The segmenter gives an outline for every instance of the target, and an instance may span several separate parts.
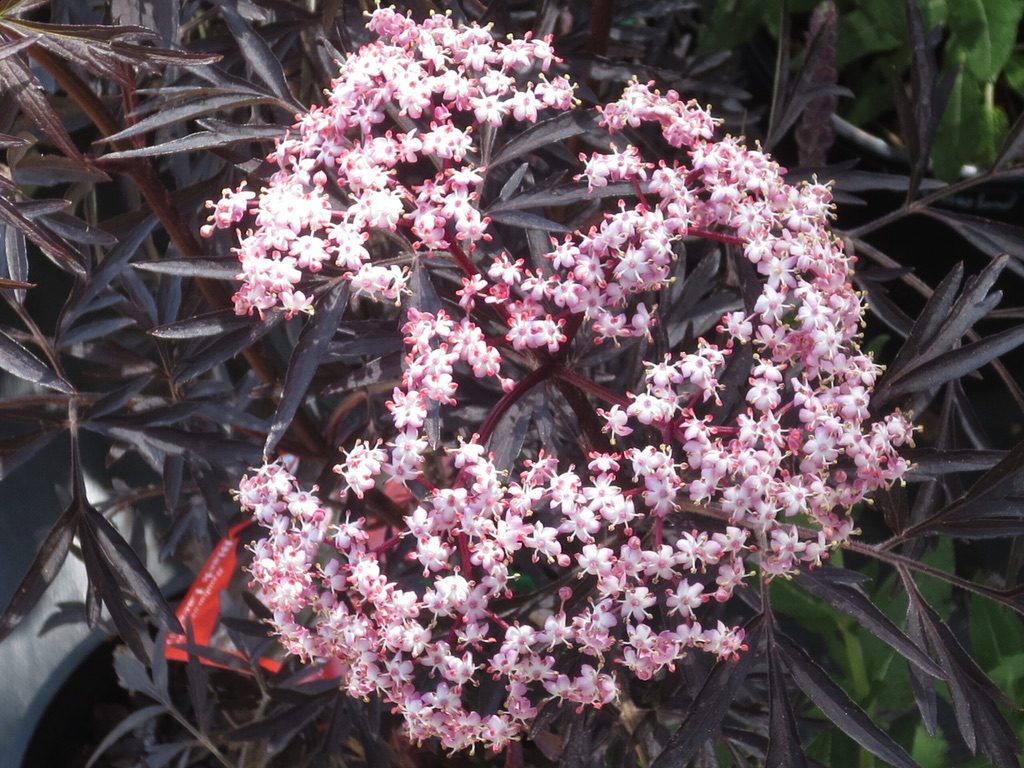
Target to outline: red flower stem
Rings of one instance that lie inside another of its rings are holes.
[[[688,235],[725,243],[737,245],[742,245],[746,243],[745,239],[740,237],[698,228],[687,228]]]
[[[628,399],[586,378],[564,368],[559,368],[553,373],[556,377],[607,402],[625,407],[630,403]]]
[[[488,617],[490,619],[500,627],[506,630],[510,627],[509,623],[503,619],[498,615],[492,611],[487,611],[486,614]]]
[[[495,405],[482,425],[478,434],[478,440],[479,444],[485,444],[493,432],[503,415],[507,412],[509,408],[525,395],[533,387],[547,379],[551,373],[551,364],[547,363],[542,365],[517,382],[513,389],[506,393]]]
[[[469,541],[468,537],[465,533],[460,531],[456,536],[461,566],[464,578],[470,579],[472,571],[471,555],[469,545]]]
[[[640,201],[643,205],[649,209],[648,202],[646,196],[641,187],[638,179],[634,178],[632,182],[635,190]]]
[[[401,534],[396,534],[383,542],[373,549],[371,553],[379,554],[395,548],[400,542],[402,537]]]
[[[454,242],[449,242],[448,249],[453,257],[466,274],[467,276],[472,277],[479,274],[479,270],[465,252]]]

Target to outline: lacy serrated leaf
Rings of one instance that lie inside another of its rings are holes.
[[[768,673],[769,695],[769,735],[765,760],[765,768],[806,768],[807,762],[802,750],[796,721],[785,684],[786,678],[775,655],[771,650],[772,639],[769,634]]]
[[[160,591],[158,586],[138,556],[113,525],[91,506],[86,506],[81,522],[91,530],[112,572],[117,578],[122,588],[138,601],[148,612],[153,621],[164,629],[179,633],[183,630],[177,618]]]
[[[329,343],[336,333],[340,320],[348,305],[351,287],[348,282],[340,281],[328,290],[316,303],[316,311],[303,329],[289,361],[281,396],[263,450],[265,456],[270,456],[280,439],[285,433],[307,394],[309,385],[326,355]]]
[[[237,9],[237,2],[225,2],[220,4],[219,9],[245,60],[255,75],[280,99],[298,109],[302,109],[302,105],[295,100],[291,93],[280,62],[267,43],[242,16]]]
[[[111,251],[107,253],[99,266],[90,272],[86,278],[76,285],[74,293],[62,310],[59,326],[63,329],[69,328],[75,320],[90,309],[92,301],[104,290],[110,287],[111,282],[116,278],[139,249],[145,239],[151,233],[157,222],[156,217],[152,215],[147,217],[126,234]]]
[[[685,765],[720,726],[731,704],[744,682],[758,654],[765,619],[762,613],[745,625],[746,634],[745,641],[750,648],[736,660],[720,660],[713,667],[689,707],[683,722],[665,745],[664,749],[652,763],[652,768],[669,768]]]
[[[948,673],[948,685],[959,730],[971,751],[976,754],[979,749],[989,757],[997,768],[1018,768],[1016,754],[1020,748],[1019,740],[999,709],[998,703],[1006,698],[977,665],[960,643],[955,635],[928,603],[923,600],[916,587],[911,582],[908,586],[911,597],[911,609],[915,611],[924,633]]]
[[[23,346],[0,329],[0,368],[23,380],[43,386],[68,395],[74,394],[74,388],[66,381],[55,373],[52,369]]]
[[[795,578],[796,584],[840,611],[854,618],[859,624],[888,645],[922,671],[936,678],[944,679],[944,672],[926,653],[885,616],[882,612],[858,586],[835,578],[837,568],[830,566],[826,568],[802,573]]]
[[[887,395],[892,396],[934,389],[940,385],[973,372],[1024,343],[1024,325],[991,335],[975,342],[937,356],[919,365],[915,366],[890,383],[886,390]]]
[[[492,157],[488,166],[488,171],[503,163],[545,146],[566,141],[595,127],[596,121],[593,114],[570,111],[553,118],[536,123],[508,142]]]
[[[792,678],[800,688],[823,713],[841,730],[862,747],[896,768],[919,768],[906,751],[878,726],[870,718],[831,678],[812,658],[806,651],[781,632],[775,632],[773,636]]]
[[[86,768],[91,768],[96,762],[101,757],[119,740],[144,724],[148,721],[166,711],[165,707],[160,704],[154,704],[137,710],[131,713],[117,724],[103,739],[90,756],[86,764]]]
[[[262,319],[256,320],[249,318],[249,326],[225,333],[200,351],[191,356],[186,365],[176,373],[175,380],[177,384],[184,384],[214,367],[239,354],[252,345],[276,326],[283,317],[283,312],[266,312]]]
[[[84,268],[67,247],[25,213],[26,207],[17,205],[0,194],[0,221],[9,227],[13,227],[21,232],[59,266],[77,274],[84,274]]]
[[[143,157],[152,157],[194,152],[229,146],[236,143],[260,141],[270,141],[280,138],[284,132],[279,126],[261,125],[233,126],[233,131],[200,131],[162,143],[134,149],[112,152],[103,156],[101,160],[122,160]]]
[[[254,321],[249,317],[236,315],[232,310],[219,310],[208,314],[202,315],[151,329],[148,334],[161,339],[193,339],[220,335],[250,327]]]
[[[22,579],[0,617],[0,640],[8,636],[11,632],[29,612],[58,573],[65,560],[71,545],[79,519],[79,508],[73,504],[60,516],[43,542],[28,572]]]

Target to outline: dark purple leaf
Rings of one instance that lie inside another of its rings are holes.
[[[912,583],[909,587],[911,598],[911,609],[915,611],[924,633],[948,674],[947,681],[959,730],[972,752],[983,751],[997,768],[1020,768],[1016,756],[1021,746],[1013,730],[1000,711],[998,702],[1006,702],[1003,695],[964,649],[951,630],[922,598]]]
[[[165,707],[159,704],[155,704],[144,707],[133,712],[119,722],[103,739],[93,752],[86,764],[86,768],[91,768],[96,762],[112,746],[122,738],[143,725],[148,721],[166,711]]]
[[[236,143],[260,141],[269,141],[279,138],[283,135],[283,130],[279,126],[265,125],[252,125],[250,126],[233,126],[233,131],[201,131],[161,143],[135,149],[111,152],[103,156],[100,160],[109,161],[132,159],[142,157],[151,157],[201,151],[229,146]]]
[[[372,360],[346,376],[324,388],[321,394],[328,395],[345,392],[372,385],[388,380],[394,380],[396,387],[399,383],[401,375],[402,355],[397,352]]]
[[[938,208],[925,208],[921,211],[931,217],[948,225],[962,237],[989,257],[997,257],[1007,253],[1013,258],[1008,267],[1018,274],[1024,276],[1024,228],[980,217],[957,213]]]
[[[350,291],[348,282],[338,282],[317,300],[315,313],[303,329],[289,361],[281,396],[263,450],[265,456],[270,456],[280,439],[285,433],[307,394],[309,385],[326,355],[329,343],[337,331],[338,325],[348,305]]]
[[[195,644],[190,642],[184,643],[172,643],[172,648],[184,651],[190,655],[207,660],[221,666],[243,672],[249,670],[249,664],[242,657],[215,647]]]
[[[934,679],[926,675],[915,666],[909,666],[912,691],[919,710],[926,730],[931,735],[935,735],[937,728],[937,698],[935,688]],[[908,607],[907,616],[907,633],[913,642],[920,647],[926,643],[921,619],[912,602]]]
[[[525,130],[502,147],[487,165],[489,171],[505,162],[546,146],[562,142],[586,132],[596,126],[594,115],[576,110],[571,110],[556,117],[536,123]]]
[[[956,301],[956,296],[964,277],[964,265],[959,261],[944,278],[933,292],[921,313],[915,321],[905,342],[887,371],[886,378],[894,377],[898,373],[916,356],[935,335],[944,322],[948,319],[950,312]]]
[[[51,105],[41,85],[26,63],[18,58],[0,59],[0,81],[4,86],[4,91],[11,94],[27,117],[41,129],[66,156],[85,165],[85,158],[78,149],[61,119]]]
[[[587,184],[574,184],[529,191],[495,204],[485,214],[492,217],[497,213],[553,206],[565,206],[583,201],[600,199],[610,197],[636,197],[636,190],[630,182],[618,182],[588,190]]]
[[[907,479],[912,480],[924,477],[935,477],[952,473],[984,471],[990,469],[1007,456],[1005,451],[970,449],[946,449],[918,448],[905,451],[904,456],[915,465]]]
[[[185,761],[179,760],[178,768],[187,768],[194,744],[193,740],[189,739],[174,742],[150,744],[145,747],[144,768],[163,768],[181,754]]]
[[[178,371],[175,377],[176,384],[183,385],[203,373],[244,351],[274,328],[283,317],[283,312],[267,312],[262,319],[249,319],[249,326],[225,333],[200,351],[195,353],[184,367]]]
[[[0,640],[8,636],[33,607],[60,570],[69,551],[79,519],[80,508],[74,503],[60,516],[43,542],[28,572],[18,586],[0,617]]]
[[[2,265],[3,269],[2,276],[14,283],[27,283],[29,273],[27,253],[24,234],[11,226],[4,226],[4,240],[5,258]],[[26,295],[25,288],[14,288],[10,296],[18,303],[23,303]]]
[[[720,660],[715,664],[688,709],[684,720],[652,764],[652,768],[672,768],[685,765],[719,728],[731,704],[744,682],[759,651],[765,618],[762,613],[746,624],[746,643],[750,648],[736,660]]]
[[[142,434],[155,445],[172,452],[178,451],[193,452],[217,464],[226,465],[237,463],[255,464],[260,459],[260,452],[257,446],[248,441],[223,437],[222,435],[209,433],[187,432],[167,427],[148,428]]]
[[[500,473],[511,470],[516,460],[520,458],[521,451],[531,425],[534,412],[533,397],[514,405],[506,412],[492,433],[487,445],[488,452],[493,454],[493,464]]]
[[[1019,159],[1024,149],[1024,112],[1018,116],[1009,130],[1001,148],[992,166],[993,171],[998,170],[1004,165],[1011,163]]]
[[[74,393],[73,387],[55,373],[44,363],[28,350],[1,330],[0,332],[0,368],[19,378],[69,395]]]
[[[202,89],[197,98],[180,99],[169,105],[162,105],[160,109],[118,133],[103,138],[99,141],[106,143],[114,143],[158,129],[206,115],[274,101],[272,97],[255,90],[229,91],[225,92],[220,89]]]
[[[137,262],[132,265],[135,269],[156,273],[198,278],[226,280],[235,280],[241,268],[237,259],[164,259],[159,261],[143,262]]]
[[[187,652],[186,674],[188,682],[189,697],[201,731],[208,731],[211,711],[210,702],[208,691],[209,685],[209,674],[205,667],[194,653]],[[189,645],[195,645],[193,629],[191,619],[186,619],[186,638]]]
[[[14,30],[17,35],[36,35],[36,44],[59,57],[75,63],[101,79],[113,81],[125,87],[134,87],[134,67],[125,65],[167,64],[181,66],[209,63],[219,60],[217,55],[191,53],[141,45],[137,43],[152,41],[156,36],[152,31],[139,27],[125,26],[45,23],[7,17],[2,19],[3,25]]]
[[[107,232],[63,211],[55,211],[41,217],[47,228],[67,242],[74,243],[79,246],[88,245],[99,245],[105,248],[110,248],[117,244],[117,239]]]
[[[123,648],[119,648],[114,651],[113,658],[113,665],[120,686],[125,690],[131,692],[141,693],[157,701],[161,701],[161,692],[154,686],[145,666],[137,657],[129,654]]]
[[[244,58],[254,74],[283,102],[291,104],[295,108],[302,109],[302,105],[297,102],[292,95],[280,61],[266,42],[239,13],[236,0],[220,3],[219,10],[226,23],[231,34],[235,39]]]
[[[892,396],[934,389],[940,385],[971,373],[1024,343],[1024,326],[1019,326],[992,335],[972,343],[939,355],[919,365],[915,366],[895,379],[887,388],[887,393]]]
[[[127,403],[144,389],[153,378],[149,375],[144,375],[133,380],[121,387],[105,395],[90,406],[82,415],[83,421],[99,419],[123,408]]]
[[[826,174],[824,178],[832,178],[836,189],[851,192],[857,192],[881,190],[900,192],[906,192],[910,184],[910,176],[891,173],[885,173],[873,172],[855,169],[848,170],[838,170],[834,173]],[[931,179],[924,179],[918,187],[923,191],[933,191],[944,186],[943,182]],[[818,172],[819,179],[824,174]],[[791,178],[787,175],[787,181]]]
[[[919,768],[906,751],[872,721],[868,715],[852,700],[812,658],[806,651],[781,632],[775,632],[773,636],[792,678],[799,687],[828,718],[833,723],[856,743],[876,756],[897,768]]]
[[[168,512],[173,514],[179,504],[184,473],[184,458],[179,455],[166,457],[162,474],[165,504],[165,508]]]
[[[92,528],[80,519],[78,528],[79,540],[88,579],[87,596],[87,613],[93,621],[94,628],[101,601],[107,609],[118,633],[138,659],[149,663],[148,635],[145,624],[127,605],[124,599],[118,577],[102,554],[101,547]]]
[[[998,304],[1002,297],[1002,291],[990,291],[1010,260],[1010,256],[1004,254],[996,257],[980,272],[967,280],[961,295],[930,343],[929,355],[949,350],[957,342],[980,320],[987,316]]]
[[[63,432],[63,428],[42,429],[26,434],[0,441],[0,480],[7,478],[13,472],[35,456],[44,448],[52,442],[55,437]]]
[[[229,731],[224,735],[228,740],[242,742],[267,741],[267,754],[272,755],[280,751],[303,728],[324,711],[325,707],[330,703],[330,697],[320,697],[291,706],[280,708],[266,718],[252,722]]]
[[[12,169],[12,175],[15,183],[22,186],[50,186],[73,183],[86,182],[109,181],[109,176],[93,166],[87,166],[73,159],[61,156],[49,155],[34,155],[23,158]]]
[[[565,225],[540,216],[523,211],[499,211],[488,214],[493,222],[522,229],[529,229],[549,232],[568,233],[573,230]]]
[[[943,670],[916,644],[883,614],[857,585],[841,581],[834,572],[840,569],[830,566],[825,568],[803,572],[796,577],[795,582],[808,592],[855,619],[858,623],[892,648],[923,672],[940,679],[944,678]]]
[[[86,506],[81,523],[91,531],[102,552],[107,563],[123,589],[133,596],[149,613],[152,620],[159,626],[170,631],[179,633],[183,631],[177,618],[160,591],[158,586],[138,556],[113,525],[91,506]]]
[[[931,522],[927,525],[927,533],[938,534],[960,539],[982,539],[1003,538],[1024,535],[1024,497],[1017,500],[1015,512],[1011,515],[994,515],[989,511],[974,519],[960,519]]]
[[[161,339],[192,339],[213,336],[217,336],[242,329],[249,328],[253,323],[253,319],[249,317],[236,315],[233,310],[219,310],[212,313],[201,315],[151,329],[148,334]]]
[[[78,274],[84,274],[84,269],[72,253],[58,240],[37,223],[31,219],[30,214],[26,212],[26,206],[18,206],[0,194],[0,222],[21,232],[37,246],[50,258],[60,266],[68,268],[72,272]]]
[[[0,60],[5,59],[30,46],[35,43],[35,36],[7,42],[0,44]]]
[[[104,290],[110,287],[111,282],[124,270],[125,266],[137,252],[143,242],[149,235],[157,222],[156,215],[150,215],[138,224],[106,254],[102,262],[80,282],[76,284],[74,293],[62,311],[60,325],[61,329],[68,329],[81,315],[90,310],[92,301]]]
[[[769,735],[765,760],[765,768],[806,768],[807,764],[801,745],[797,725],[786,686],[786,677],[780,667],[780,663],[771,649],[773,636],[769,632],[768,673],[769,695]]]
[[[501,189],[498,194],[496,202],[500,202],[506,200],[517,191],[525,176],[529,168],[529,164],[524,162],[515,170],[503,184]]]
[[[65,349],[76,344],[80,344],[100,338],[107,337],[120,330],[138,325],[134,319],[126,317],[110,318],[88,323],[83,323],[75,326],[60,337],[59,349]]]
[[[922,13],[917,0],[905,0],[905,8],[911,47],[912,65],[910,69],[912,75],[909,99],[901,83],[895,88],[897,109],[903,136],[909,152],[912,166],[911,179],[907,195],[907,201],[914,198],[926,172],[936,131],[950,94],[957,70],[953,67],[940,82],[935,56],[935,50],[938,40],[926,30]]]

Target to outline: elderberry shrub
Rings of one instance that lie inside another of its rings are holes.
[[[453,751],[484,744],[498,751],[522,734],[547,700],[597,707],[616,702],[623,674],[647,681],[696,649],[726,660],[745,651],[743,628],[704,620],[703,603],[728,601],[750,576],[774,579],[820,563],[855,530],[851,507],[903,477],[909,466],[897,449],[911,442],[913,426],[899,410],[873,419],[868,406],[879,368],[860,347],[864,304],[851,283],[852,259],[830,230],[831,193],[823,183],[787,184],[773,158],[717,131],[707,110],[634,80],[616,101],[598,108],[609,149],[579,154],[577,176],[590,194],[622,184],[636,202],[605,206],[535,259],[524,242],[501,236],[480,204],[491,168],[484,154],[495,135],[580,109],[568,78],[544,75],[559,61],[545,38],[495,39],[487,29],[435,14],[420,24],[390,9],[377,9],[368,24],[377,39],[346,58],[323,106],[306,112],[269,158],[279,168],[261,190],[226,190],[203,233],[238,226],[242,285],[233,298],[237,314],[315,312],[312,294],[301,287],[328,265],[339,268],[354,294],[389,303],[406,300],[414,259],[448,259],[462,272],[451,306],[404,309],[402,381],[385,404],[391,421],[385,438],[355,444],[336,467],[343,496],[335,503],[304,489],[280,461],[267,463],[240,482],[237,500],[268,532],[253,548],[251,574],[284,648],[305,660],[338,662],[344,691],[357,698],[377,693],[399,712],[413,741],[435,737]],[[573,360],[582,348],[651,339],[661,316],[650,298],[669,287],[681,244],[692,237],[735,245],[756,273],[759,293],[723,316],[711,335],[644,362],[642,376],[621,390],[604,386]],[[509,409],[546,383],[564,385],[595,400],[606,446],[580,435],[573,448],[556,451],[529,438],[510,472],[501,471],[488,447]],[[375,544],[359,500],[389,482],[411,488],[404,524]],[[526,612],[507,608],[523,560],[548,563],[545,586],[562,589]],[[466,377],[491,387],[496,397],[473,429],[448,429],[444,415],[458,408]],[[743,366],[744,408],[724,408],[722,376],[729,367]],[[676,519],[683,508],[716,519],[714,530],[685,530]],[[625,131],[659,128],[660,140],[644,150],[625,142]],[[475,688],[500,686],[497,706],[481,712]],[[443,455],[447,472],[428,480],[429,455]],[[431,415],[440,413],[439,437],[428,434]]]

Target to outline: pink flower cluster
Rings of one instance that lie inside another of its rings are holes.
[[[900,412],[873,421],[867,407],[879,366],[858,348],[863,305],[850,283],[851,260],[828,228],[832,197],[824,184],[787,185],[777,162],[731,137],[715,139],[715,121],[697,105],[636,82],[599,111],[610,136],[652,125],[679,162],[650,161],[618,136],[608,151],[581,155],[579,176],[592,189],[627,181],[639,202],[608,210],[592,226],[553,243],[542,264],[491,247],[491,223],[477,206],[487,173],[478,156],[483,133],[577,107],[569,81],[543,74],[556,59],[546,39],[495,40],[488,29],[456,26],[444,15],[418,23],[387,9],[376,10],[368,26],[380,39],[348,57],[324,107],[310,110],[272,156],[281,168],[258,195],[241,187],[217,202],[208,232],[253,219],[238,245],[242,285],[234,300],[239,314],[280,306],[290,313],[312,310],[299,282],[329,264],[340,266],[358,294],[399,302],[410,276],[401,259],[375,259],[371,252],[382,231],[407,254],[447,253],[464,271],[456,304],[432,313],[408,307],[402,328],[407,348],[401,383],[386,404],[393,426],[389,442],[356,443],[337,467],[347,508],[340,516],[278,463],[267,464],[240,483],[239,501],[269,532],[254,548],[252,572],[284,647],[305,659],[341,662],[344,688],[354,697],[378,693],[402,715],[413,740],[438,738],[445,748],[502,747],[520,735],[546,699],[599,707],[615,703],[625,673],[643,680],[664,673],[691,649],[728,659],[744,650],[742,628],[702,623],[701,604],[726,601],[752,572],[777,577],[817,563],[854,531],[849,509],[908,470],[897,449],[912,438],[912,426]],[[678,242],[696,236],[738,247],[760,279],[757,301],[722,318],[714,339],[700,339],[694,349],[649,362],[635,391],[613,392],[565,366],[569,345],[647,337],[659,314],[643,300],[671,281]],[[536,385],[553,378],[578,388],[607,406],[596,410],[616,449],[563,458],[529,446],[511,477],[499,471],[486,446],[508,409]],[[453,470],[439,488],[425,478],[428,413],[459,404],[459,379],[471,376],[503,393],[475,434],[453,436],[442,449]],[[391,480],[428,490],[410,503],[403,531],[375,546],[357,500]],[[753,352],[741,416],[725,421],[720,378],[744,346]],[[532,561],[551,574],[524,614],[506,607],[520,572]],[[717,517],[708,532],[680,525],[682,511]],[[474,689],[499,686],[498,703],[481,711]],[[534,369],[523,376],[502,357],[506,350]]]

